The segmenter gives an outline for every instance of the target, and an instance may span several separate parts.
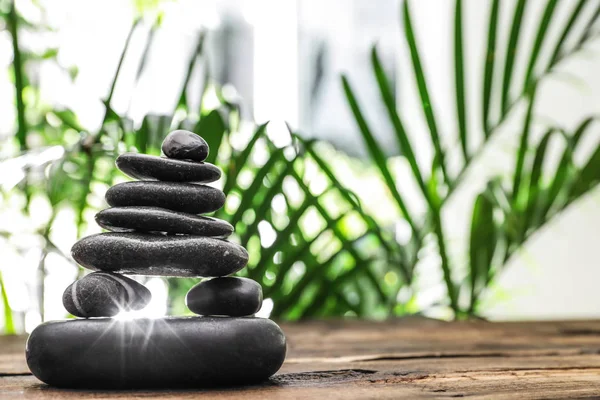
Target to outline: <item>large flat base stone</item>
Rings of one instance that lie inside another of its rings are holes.
[[[49,385],[67,388],[156,388],[226,386],[255,383],[266,380],[280,368],[285,358],[286,348],[285,336],[279,327],[271,320],[259,318],[203,317],[170,317],[159,319],[137,319],[124,321],[107,318],[47,322],[37,327],[29,337],[26,352],[28,366],[36,377]]]

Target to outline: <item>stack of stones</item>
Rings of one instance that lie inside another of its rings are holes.
[[[52,385],[64,387],[161,387],[251,383],[266,379],[277,371],[285,358],[285,338],[279,327],[270,320],[252,317],[262,305],[262,289],[258,283],[249,279],[229,276],[246,266],[249,256],[244,248],[225,239],[233,233],[233,227],[225,221],[200,215],[218,210],[225,204],[225,195],[221,190],[201,184],[217,181],[221,175],[219,168],[204,161],[210,152],[207,143],[195,133],[179,130],[169,134],[161,145],[165,158],[127,152],[116,159],[117,167],[126,174],[141,181],[117,184],[107,191],[106,200],[111,207],[97,214],[96,222],[110,232],[89,236],[78,241],[72,248],[73,259],[86,268],[95,271],[70,285],[63,294],[64,307],[72,314],[83,319],[45,323],[34,330],[27,344],[27,361],[32,372],[41,380]],[[110,318],[124,311],[139,310],[149,303],[151,296],[147,288],[126,275],[187,277],[212,277],[192,287],[186,298],[188,309],[204,317],[124,320]]]

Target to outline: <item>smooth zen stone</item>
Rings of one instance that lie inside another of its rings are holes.
[[[216,237],[226,237],[232,234],[234,229],[230,224],[225,221],[213,218],[200,216],[172,211],[165,209],[153,207],[116,207],[103,210],[98,213],[95,218],[97,223],[102,227],[109,230],[117,232],[129,232],[133,231],[177,233]]]
[[[114,206],[148,206],[157,207],[194,214],[205,213],[215,211],[222,207],[225,202],[225,195],[221,190],[208,186],[185,183],[144,181],[139,182],[127,182],[118,184],[107,190],[105,197],[109,205]]]
[[[262,303],[262,289],[260,285],[253,280],[247,278],[231,277],[222,277],[201,282],[190,289],[186,296],[186,303],[191,312],[202,315],[222,315],[238,317],[251,315],[260,310]]]
[[[285,359],[286,341],[282,330],[272,320],[257,318],[182,317],[158,319],[137,319],[126,321],[107,319],[95,319],[48,322],[37,327],[29,337],[26,349],[26,359],[31,372],[40,380],[50,385],[63,388],[108,389],[195,387],[248,384],[264,381],[277,372]]]
[[[70,284],[63,294],[63,304],[68,312],[78,317],[111,317],[123,311],[139,310],[147,306],[152,296],[145,286],[125,276],[108,272],[94,272]]]
[[[123,172],[133,178],[145,180],[144,179],[179,182],[212,182],[217,180],[221,177],[221,172],[219,168],[212,164],[192,161],[186,161],[166,158],[134,153],[126,153],[119,156],[116,160],[117,167]]]
[[[94,272],[69,285],[63,295],[63,303],[67,311],[77,317],[111,317],[122,311],[137,310],[144,308],[149,302],[151,298],[151,293],[146,287],[132,279],[118,274],[103,272]]]
[[[83,238],[76,243],[71,250],[73,258],[81,265],[92,270],[98,270],[137,275],[200,277],[210,277],[225,276],[236,272],[246,266],[248,259],[248,254],[244,248],[234,243],[225,240],[207,237],[185,235],[169,236],[144,233],[102,233]]]
[[[207,142],[201,137],[195,133],[183,130],[176,130],[167,135],[162,144],[162,151],[167,157],[177,159],[188,159],[196,161],[204,161],[207,157],[209,153],[209,148]]]

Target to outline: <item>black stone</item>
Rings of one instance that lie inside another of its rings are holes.
[[[188,159],[196,161],[204,161],[207,157],[209,153],[209,148],[207,142],[201,137],[195,133],[183,130],[177,130],[168,134],[162,144],[162,151],[167,157],[177,159]]]
[[[222,277],[201,282],[190,289],[186,296],[186,303],[191,312],[202,315],[221,315],[237,317],[252,315],[261,309],[262,301],[262,289],[260,285],[253,280],[247,278],[233,277]]]
[[[206,213],[218,210],[225,204],[225,195],[221,190],[208,186],[185,183],[144,181],[139,182],[127,182],[118,184],[110,188],[106,193],[106,200],[110,206],[146,206],[157,207],[194,214]]]
[[[136,275],[199,277],[208,277],[225,276],[236,272],[246,266],[248,259],[248,254],[244,248],[234,243],[221,239],[206,237],[186,235],[169,236],[146,233],[102,233],[83,238],[76,243],[71,250],[73,258],[80,264],[89,269]]]
[[[130,232],[134,231],[151,232],[161,232],[187,234],[216,237],[226,237],[232,234],[234,229],[230,224],[223,220],[172,211],[165,209],[153,207],[116,207],[103,210],[97,214],[95,218],[97,223],[104,228],[116,232]]]
[[[63,303],[67,311],[77,317],[111,317],[122,311],[138,310],[144,308],[151,299],[151,293],[146,287],[132,279],[118,274],[103,272],[94,272],[69,285],[63,295]]]
[[[187,161],[167,158],[135,153],[126,153],[119,156],[116,160],[117,167],[123,172],[133,178],[145,180],[145,179],[154,180],[180,182],[212,182],[218,180],[221,175],[221,170],[213,164],[191,161]]]
[[[111,389],[198,387],[257,383],[266,380],[280,368],[285,358],[286,348],[285,335],[272,320],[257,318],[182,317],[158,319],[139,319],[120,321],[107,318],[50,322],[38,326],[31,334],[27,342],[26,355],[28,366],[36,377],[47,384],[62,388]]]

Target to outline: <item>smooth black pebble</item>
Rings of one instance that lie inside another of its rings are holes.
[[[186,296],[186,303],[188,308],[193,312],[200,315],[221,315],[238,317],[251,315],[259,311],[262,305],[262,287],[255,281],[247,278],[233,277],[222,277],[208,280],[201,282],[190,289]]]
[[[230,224],[225,221],[219,219],[172,211],[166,209],[153,207],[119,207],[109,208],[99,212],[95,217],[97,224],[106,229],[116,232],[130,232],[134,231],[147,232],[161,232],[187,234],[216,237],[226,237],[232,234],[234,229]]]
[[[71,249],[72,256],[80,264],[89,269],[136,275],[196,277],[214,277],[230,275],[245,267],[248,261],[248,254],[246,250],[237,244],[221,239],[188,235],[174,235],[170,236],[146,233],[114,233],[110,232],[92,235],[81,239]]]
[[[94,272],[71,284],[65,291],[63,295],[63,304],[70,314],[80,317],[111,317],[122,311],[137,310],[144,308],[151,299],[151,293],[145,286],[130,278],[117,274],[105,272]]]
[[[125,153],[116,158],[116,166],[123,172],[133,178],[144,180],[154,180],[180,182],[202,182],[206,183],[218,180],[221,176],[221,170],[213,164],[200,162],[180,160],[135,153]]]
[[[118,184],[107,190],[105,197],[109,205],[113,206],[147,206],[165,208],[171,210],[194,214],[206,213],[216,211],[224,205],[226,199],[224,193],[220,190],[209,186],[186,183],[147,181],[141,181],[137,182],[127,182]]]
[[[29,337],[26,349],[26,359],[31,372],[40,380],[50,385],[63,388],[108,389],[158,388],[224,386],[257,383],[267,379],[279,370],[285,358],[286,350],[285,336],[279,327],[271,320],[259,318],[180,317],[159,319],[139,319],[122,321],[105,318],[50,322],[38,326]]]
[[[162,144],[162,151],[167,157],[175,159],[188,159],[196,161],[204,161],[207,157],[209,153],[209,147],[206,141],[201,137],[193,132],[182,130],[176,130],[167,135]]]

